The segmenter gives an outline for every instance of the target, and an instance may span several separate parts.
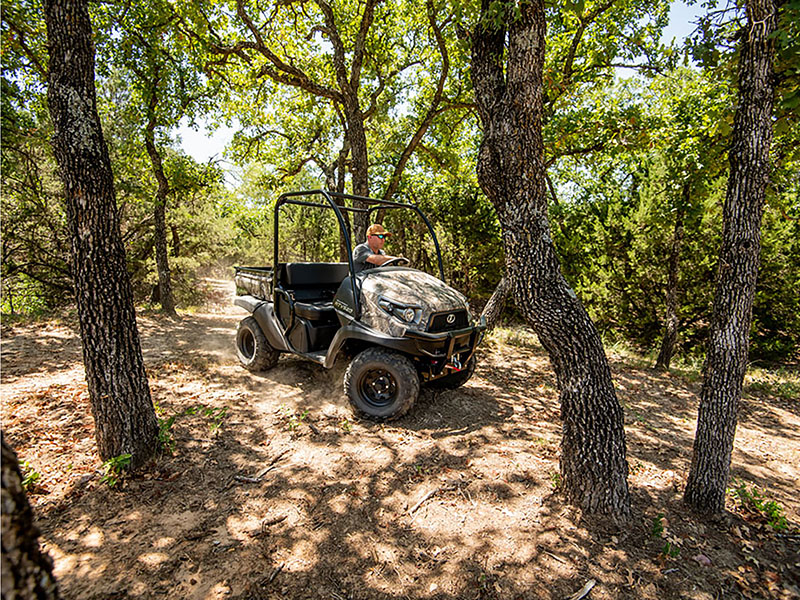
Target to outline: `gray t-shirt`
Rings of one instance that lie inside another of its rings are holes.
[[[353,259],[355,272],[356,274],[364,270],[374,268],[378,266],[366,261],[368,257],[374,254],[386,255],[384,251],[380,250],[374,253],[366,242],[356,246],[353,251]]]

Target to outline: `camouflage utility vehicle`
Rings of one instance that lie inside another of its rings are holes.
[[[357,414],[376,420],[394,419],[406,413],[416,401],[421,384],[447,388],[462,386],[471,376],[475,368],[475,350],[483,335],[486,323],[476,321],[470,313],[465,296],[444,283],[440,248],[431,223],[416,206],[317,190],[283,194],[276,202],[274,225],[274,258],[272,267],[236,267],[236,304],[252,313],[239,324],[236,337],[237,354],[243,366],[252,371],[263,371],[276,365],[280,352],[291,353],[330,368],[338,356],[343,355],[351,359],[344,378],[344,390]],[[396,258],[381,266],[355,274],[351,242],[342,212],[365,213],[369,221],[376,210],[406,210],[415,212],[426,225],[435,245],[440,279],[410,266],[406,258]],[[279,214],[284,204],[333,210],[348,248],[348,263],[278,262]],[[346,206],[356,200],[362,207]]]

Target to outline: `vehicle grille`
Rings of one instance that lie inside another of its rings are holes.
[[[428,328],[428,332],[435,333],[449,331],[463,328],[468,326],[468,316],[466,310],[462,309],[460,310],[437,313],[432,315]]]

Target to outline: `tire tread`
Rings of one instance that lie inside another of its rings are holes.
[[[393,351],[377,347],[373,347],[363,351],[354,358],[348,367],[344,377],[344,391],[353,410],[357,416],[377,422],[385,422],[397,419],[404,415],[412,408],[418,397],[420,386],[418,373],[411,361],[403,355]],[[362,367],[375,362],[380,362],[397,371],[398,379],[398,384],[405,382],[408,386],[403,397],[399,398],[396,410],[387,415],[376,415],[368,412],[353,398],[358,392],[357,388],[359,372]]]

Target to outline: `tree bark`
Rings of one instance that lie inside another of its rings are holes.
[[[48,101],[54,128],[53,147],[66,195],[67,219],[71,240],[71,254],[86,376],[95,425],[98,450],[102,460],[130,453],[133,469],[149,460],[157,448],[157,423],[143,362],[130,283],[120,231],[111,166],[97,110],[94,82],[94,47],[86,0],[46,0],[44,4],[49,56]]]
[[[481,316],[485,318],[489,331],[495,327],[504,308],[508,293],[509,286],[507,277],[504,275],[496,287],[492,295],[483,309]]]
[[[368,149],[364,123],[364,116],[358,104],[358,99],[354,91],[351,99],[349,94],[345,94],[344,110],[347,123],[346,137],[350,150],[350,166],[352,193],[359,196],[369,197],[368,156]],[[366,215],[362,213],[354,213],[352,222],[354,241],[353,245],[364,242],[368,225]],[[356,202],[355,207],[364,207],[360,202]]]
[[[159,282],[159,299],[162,311],[173,318],[177,316],[172,290],[167,243],[166,208],[167,199],[170,191],[169,183],[164,171],[162,159],[155,144],[155,133],[156,121],[155,110],[158,103],[158,94],[157,90],[159,81],[158,71],[156,71],[152,81],[147,82],[150,88],[150,100],[148,106],[148,123],[145,130],[145,145],[157,183],[157,190],[153,209],[154,220],[155,256]]]
[[[50,557],[41,551],[38,540],[39,532],[34,523],[34,516],[22,484],[22,478],[16,453],[7,444],[4,436],[0,434],[2,449],[2,488],[1,492],[2,512],[2,558],[0,562],[0,589],[3,600],[43,600],[59,598],[58,588],[52,571],[53,567]]]
[[[670,254],[666,302],[665,329],[658,357],[654,368],[664,371],[668,370],[675,351],[678,326],[677,303],[678,273],[684,232],[683,223],[685,210],[688,205],[690,192],[690,186],[688,182],[683,184],[682,198],[677,208]]]
[[[723,229],[711,328],[701,392],[698,423],[690,471],[684,497],[686,503],[701,513],[718,513],[723,511],[733,449],[738,409],[748,358],[749,337],[760,250],[760,229],[766,190],[769,179],[769,157],[772,135],[772,120],[774,89],[772,34],[776,23],[775,5],[772,0],[753,0],[746,3],[747,21],[743,30],[739,69],[739,96],[729,157],[730,171],[723,214]]]
[[[178,228],[175,224],[170,226],[171,231],[172,243],[172,253],[171,253],[173,257],[179,257],[181,249],[180,237]]]
[[[561,273],[547,218],[547,190],[542,137],[542,84],[546,30],[543,0],[506,4],[506,25],[499,25],[497,16],[487,18],[491,0],[482,0],[481,18],[472,35],[472,78],[484,135],[478,158],[478,183],[495,206],[502,227],[507,276],[518,308],[534,329],[550,356],[560,388],[562,435],[561,477],[566,499],[589,512],[608,515],[617,521],[624,521],[631,515],[622,409],[618,402],[600,337],[588,315]],[[505,26],[508,26],[507,57],[504,64]]]

